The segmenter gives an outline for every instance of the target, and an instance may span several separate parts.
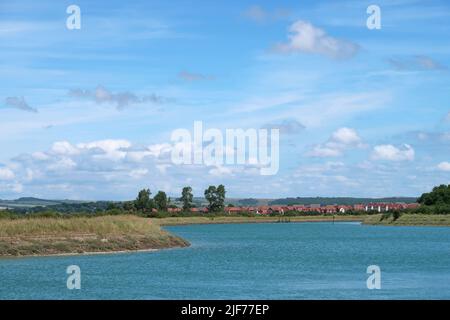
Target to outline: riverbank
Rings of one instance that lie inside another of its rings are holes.
[[[289,222],[295,223],[306,222],[348,222],[353,221],[371,225],[450,226],[450,215],[404,214],[394,221],[392,216],[382,219],[383,214],[375,214],[371,215],[301,216],[285,217],[267,216],[206,216],[184,217],[147,218],[129,215],[86,217],[54,218],[43,218],[0,219],[0,257],[62,255],[113,253],[139,251],[150,251],[168,248],[190,246],[187,241],[171,234],[163,229],[164,226],[203,224],[258,223],[266,223]]]
[[[276,223],[281,221],[296,222],[310,222],[355,221],[362,221],[367,217],[364,215],[337,215],[333,217],[332,215],[321,215],[319,216],[302,216],[282,217],[274,216],[227,216],[205,217],[172,217],[153,219],[152,220],[155,224],[159,224],[161,226],[185,225],[198,224],[215,224],[238,223]]]
[[[450,226],[450,214],[444,215],[420,214],[403,214],[395,220],[392,216],[382,219],[383,215],[381,214],[377,214],[373,215],[369,215],[364,217],[363,224],[376,225],[381,225],[404,226]]]
[[[118,252],[151,250],[167,248],[189,246],[188,242],[161,229],[160,225],[154,223],[146,218],[128,215],[120,216],[83,217],[63,218],[32,218],[8,220],[3,218],[0,222],[0,257],[17,256],[37,256]]]

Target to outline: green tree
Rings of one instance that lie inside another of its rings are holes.
[[[193,207],[193,199],[192,188],[188,186],[182,189],[182,195],[180,199],[182,201],[183,205],[183,210],[188,210]]]
[[[155,195],[154,200],[156,207],[159,211],[167,211],[168,205],[168,199],[166,193],[162,191],[157,191],[159,192]]]
[[[151,193],[149,189],[144,189],[140,191],[135,201],[134,205],[137,210],[145,211],[148,210],[152,210],[153,206],[153,202],[151,198],[150,197]]]
[[[204,193],[205,197],[209,204],[207,209],[211,212],[216,212],[223,211],[224,207],[225,195],[226,193],[225,188],[222,184],[217,187],[213,186],[209,186],[208,189],[206,189]]]
[[[422,194],[418,201],[420,204],[429,205],[440,205],[438,206],[446,205],[450,205],[450,185],[441,185],[433,188],[433,189],[430,193],[426,193]]]
[[[135,209],[134,202],[132,201],[127,201],[123,203],[123,209],[127,211],[131,211]]]

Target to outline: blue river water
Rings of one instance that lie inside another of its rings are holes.
[[[0,259],[0,299],[450,299],[450,227],[400,227],[368,226],[350,222],[334,223],[292,223],[199,225],[167,227],[166,229],[190,241],[192,247],[148,252],[96,255]],[[67,279],[66,268],[70,265],[78,265],[81,271],[81,290],[68,290],[66,283]],[[368,290],[366,282],[369,276],[366,269],[370,265],[378,265],[381,271],[381,289]]]

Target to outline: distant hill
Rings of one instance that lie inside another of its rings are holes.
[[[297,197],[295,198],[265,199],[249,198],[226,198],[225,205],[231,204],[235,206],[254,206],[277,205],[309,205],[313,204],[330,205],[348,205],[372,203],[386,202],[391,203],[401,202],[406,203],[414,203],[418,198],[409,197],[364,198],[340,197]],[[67,200],[50,200],[31,197],[23,197],[15,200],[0,200],[0,209],[5,208],[17,209],[22,212],[37,212],[49,209],[65,213],[76,212],[94,212],[100,210],[104,210],[113,204],[119,204],[122,202],[108,201],[89,201]],[[207,206],[207,201],[202,197],[194,197],[193,202],[196,207],[202,207]],[[172,198],[172,203],[180,207],[183,205],[178,199]]]
[[[0,207],[15,208],[27,208],[39,206],[49,206],[61,204],[67,204],[82,203],[87,201],[65,200],[52,200],[42,199],[31,197],[23,197],[13,200],[0,200]]]
[[[308,205],[312,204],[331,205],[337,204],[338,205],[351,205],[358,204],[377,203],[381,203],[385,202],[390,203],[395,203],[399,202],[406,203],[415,203],[418,199],[414,197],[397,197],[375,198],[364,198],[342,197],[298,197],[296,198],[287,198],[277,199],[269,202],[269,205]]]

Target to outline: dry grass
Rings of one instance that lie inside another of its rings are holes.
[[[157,219],[151,219],[156,224],[163,225],[174,225],[197,224],[209,224],[232,223],[269,223],[278,222],[279,217],[261,216],[254,217],[234,216],[220,216],[216,217],[173,217]],[[307,216],[285,217],[291,221],[289,222],[310,222],[333,221],[333,216],[328,215],[326,216],[320,215],[322,216]],[[349,215],[347,216],[335,216],[335,221],[363,221],[366,216]]]
[[[364,224],[383,225],[399,225],[422,226],[450,226],[450,215],[437,215],[415,214],[405,214],[401,215],[398,219],[394,221],[392,217],[386,218],[381,220],[383,214],[377,214],[375,215],[367,216],[363,222]]]
[[[166,248],[178,246],[188,246],[187,242],[161,229],[159,225],[152,222],[148,219],[135,216],[124,216],[79,217],[67,218],[34,218],[10,220],[4,219],[0,220],[0,256],[44,255],[51,254],[58,254],[138,250]]]

